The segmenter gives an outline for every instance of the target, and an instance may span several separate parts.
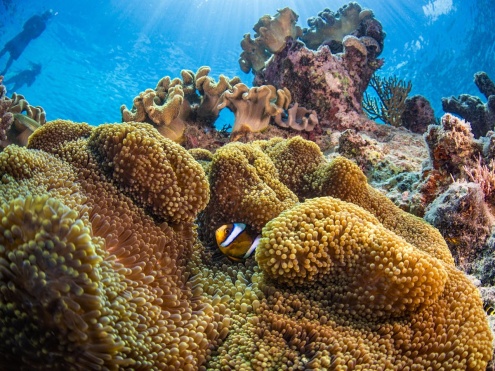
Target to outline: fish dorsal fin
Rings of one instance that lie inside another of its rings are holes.
[[[226,240],[221,243],[221,247],[226,247],[230,245],[241,233],[245,231],[246,228],[246,224],[242,223],[233,223],[233,229],[227,237]]]

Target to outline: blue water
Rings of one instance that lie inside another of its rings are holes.
[[[132,106],[132,99],[146,88],[154,88],[162,76],[180,77],[181,69],[196,70],[206,64],[212,68],[211,76],[216,77],[221,74],[231,77],[237,75],[250,86],[253,75],[241,72],[237,62],[241,49],[239,44],[245,32],[253,34],[252,27],[263,14],[275,14],[277,9],[289,6],[299,14],[299,25],[306,26],[306,20],[327,7],[335,11],[348,1],[210,0],[175,1],[167,0],[90,0],[84,1],[52,0],[45,1],[25,0],[3,0],[0,4],[0,47],[18,33],[28,18],[51,8],[58,14],[49,21],[46,31],[31,43],[7,73],[6,78],[30,67],[31,63],[42,63],[42,72],[31,87],[24,86],[17,92],[23,94],[30,103],[44,107],[48,119],[64,118],[95,125],[103,123],[121,121],[120,105]],[[495,8],[492,0],[386,0],[361,0],[361,6],[372,9],[387,33],[384,52],[385,65],[379,73],[383,76],[395,75],[413,82],[412,94],[422,94],[430,100],[438,117],[442,114],[440,97],[465,93],[480,95],[473,81],[473,73],[484,70],[495,80]],[[0,58],[0,71],[5,66],[7,56]]]

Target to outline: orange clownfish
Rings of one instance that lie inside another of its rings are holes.
[[[215,235],[217,244],[221,252],[231,260],[238,262],[243,260],[252,255],[259,243],[261,236],[256,234],[243,223],[233,223],[229,224],[223,225],[216,230]]]

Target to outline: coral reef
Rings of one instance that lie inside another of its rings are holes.
[[[255,74],[254,86],[273,85],[279,89],[288,88],[292,96],[292,101],[311,111],[315,111],[322,129],[329,128],[343,130],[350,127],[364,129],[371,124],[365,120],[361,104],[362,98],[371,77],[383,62],[377,58],[382,49],[385,36],[380,23],[374,17],[370,10],[364,10],[356,3],[349,3],[334,14],[327,9],[320,13],[318,18],[314,18],[309,21],[311,28],[305,30],[306,37],[302,36],[307,45],[300,42],[292,35],[281,33],[277,40],[286,40],[285,46],[281,49],[278,42],[276,50],[270,52],[256,44],[246,34],[243,44],[244,51],[240,63],[245,73],[252,69]],[[252,54],[249,60],[245,55],[248,50]],[[307,48],[315,48],[324,45],[315,52]]]
[[[485,72],[477,72],[474,77],[474,81],[481,93],[485,95],[487,102],[485,103],[478,97],[467,94],[461,94],[456,98],[452,96],[447,98],[442,98],[442,107],[444,111],[459,115],[471,124],[472,132],[476,138],[486,135],[489,130],[493,130],[495,125],[495,85]]]
[[[478,159],[482,156],[483,146],[481,142],[474,139],[471,129],[470,124],[449,114],[445,114],[441,120],[440,125],[431,125],[425,134],[425,138],[429,151],[429,161],[426,167],[423,169],[424,179],[421,189],[425,205],[430,203],[452,183],[454,179],[458,180],[467,179],[466,168],[473,168],[477,166]]]
[[[294,103],[291,107],[284,112],[276,115],[274,120],[277,125],[281,127],[293,129],[297,131],[312,131],[318,123],[318,119],[315,110],[309,110],[303,107],[300,107],[298,103]]]
[[[406,97],[404,109],[401,116],[402,126],[415,133],[421,134],[425,133],[429,125],[437,124],[435,117],[434,111],[429,101],[424,97],[420,95],[415,95],[407,98]]]
[[[65,121],[58,121],[47,125],[31,137],[28,149],[10,145],[0,156],[0,166],[3,182],[0,194],[2,205],[0,283],[2,292],[0,309],[2,318],[0,364],[3,369],[38,369],[49,363],[54,368],[116,369],[121,367],[171,369],[196,369],[204,363],[210,347],[227,334],[222,329],[228,324],[219,305],[213,308],[207,298],[203,299],[188,280],[187,262],[192,253],[195,240],[194,226],[189,222],[207,202],[208,190],[203,170],[183,148],[162,137],[148,124],[103,125],[95,129]],[[149,205],[155,191],[162,205],[182,204],[184,211],[171,214]],[[137,185],[128,185],[120,170],[128,171],[120,159],[137,167],[129,174]],[[169,193],[163,186],[176,188]]]
[[[274,369],[291,368],[336,369],[351,365],[368,369],[420,367],[483,369],[491,356],[491,338],[478,292],[471,282],[454,268],[452,257],[439,233],[426,223],[398,209],[379,192],[370,187],[358,166],[340,156],[328,163],[316,144],[299,138],[228,144],[213,153],[196,149],[190,151],[207,168],[211,196],[208,203],[208,187],[203,169],[184,148],[162,137],[151,125],[141,123],[107,124],[94,128],[61,120],[48,123],[31,137],[27,148],[9,146],[0,156],[3,185],[0,189],[1,213],[0,308],[4,326],[0,332],[0,365],[4,368],[36,369],[48,362],[55,368],[212,369]],[[227,221],[246,221],[262,232],[263,244],[253,258],[242,264],[231,264],[215,257],[213,250],[198,244],[193,218],[199,213],[200,236]],[[310,275],[295,266],[301,256],[302,268],[308,259]],[[284,230],[294,237],[282,240]],[[294,258],[285,249],[295,248]]]
[[[454,267],[452,258],[445,242],[437,231],[423,221],[401,211],[380,193],[367,185],[365,175],[351,162],[341,157],[327,163],[316,145],[298,138],[287,140],[274,139],[246,144],[229,144],[229,153],[214,154],[209,175],[213,206],[211,210],[206,209],[207,217],[201,217],[200,232],[205,228],[221,197],[226,194],[225,188],[218,189],[219,180],[230,177],[225,183],[231,186],[229,193],[245,206],[240,208],[220,206],[219,223],[229,219],[258,222],[261,214],[271,213],[275,204],[281,210],[283,204],[263,195],[274,194],[279,184],[270,191],[260,190],[260,197],[255,200],[250,196],[254,171],[262,175],[262,169],[270,169],[271,177],[278,176],[280,181],[305,202],[286,206],[284,210],[262,228],[262,241],[255,255],[263,274],[272,279],[263,284],[266,297],[238,305],[248,312],[251,307],[256,311],[255,319],[234,324],[235,333],[228,337],[210,364],[214,369],[224,365],[233,368],[247,367],[276,368],[284,364],[321,368],[337,368],[348,363],[365,368],[402,368],[414,365],[470,368],[483,367],[491,356],[491,336],[486,324],[479,295],[468,279]],[[447,340],[450,328],[456,328],[468,317],[473,319],[473,326],[483,330],[481,338],[471,341],[470,334],[462,335],[462,349],[448,348],[454,338]],[[423,353],[418,349],[431,349],[428,341],[443,343],[440,353]],[[467,299],[469,309],[458,307],[458,293]],[[263,280],[255,269],[250,281],[259,285]],[[340,342],[348,337],[361,339],[367,345],[361,349],[354,340]],[[437,328],[437,322],[443,322],[442,335],[426,329]],[[415,341],[420,342],[413,358],[408,350]],[[226,157],[238,167],[214,160]],[[399,346],[391,346],[386,339],[400,339]],[[346,348],[337,351],[331,344],[336,343]],[[255,154],[260,159],[246,158],[246,153]],[[313,198],[324,194],[340,198]],[[244,182],[234,178],[234,169],[237,176],[246,177]],[[470,366],[465,362],[468,354],[472,354]],[[422,281],[414,278],[415,273],[426,278]],[[302,353],[306,355],[308,364],[301,360]],[[349,326],[360,331],[350,333]],[[225,170],[221,177],[214,172]],[[253,355],[245,359],[245,352]]]
[[[455,259],[456,266],[469,274],[473,273],[478,260],[486,246],[486,241],[490,234],[494,219],[484,201],[484,195],[479,184],[471,182],[454,182],[442,193],[426,208],[424,218],[427,221],[439,230],[448,243],[451,252]]]
[[[329,45],[333,53],[339,52],[339,43],[341,48],[342,42],[345,36],[352,34],[358,29],[362,21],[367,18],[373,16],[372,10],[366,9],[362,9],[358,3],[352,2],[345,5],[334,12],[327,8],[320,12],[317,17],[312,17],[307,20],[309,28],[304,28],[301,38],[308,48],[316,50],[321,45]]]
[[[0,76],[0,141],[4,143],[7,139],[7,134],[14,120],[13,115],[9,110],[12,104],[12,101],[6,97],[6,87],[2,84],[3,80],[3,76]],[[4,145],[1,146],[4,147]]]
[[[397,127],[403,125],[402,117],[406,109],[406,99],[413,86],[410,81],[406,83],[404,80],[400,80],[395,76],[383,78],[375,74],[371,77],[370,86],[375,90],[377,97],[374,97],[366,93],[363,98],[363,108],[372,120],[380,119],[386,124]]]
[[[188,124],[194,123],[198,126],[209,129],[213,128],[213,124],[219,114],[218,104],[223,93],[239,83],[240,79],[236,77],[229,79],[221,74],[217,83],[209,76],[210,68],[203,65],[195,72],[188,70],[181,70],[182,81],[179,77],[172,80],[167,76],[160,80],[155,89],[147,89],[134,98],[133,107],[129,110],[125,105],[121,106],[122,122],[145,122],[151,124],[165,137],[180,143],[184,141]]]
[[[290,38],[295,40],[299,39],[304,42],[307,48],[315,50],[324,45],[328,46],[334,54],[343,50],[343,39],[350,34],[360,38],[363,44],[369,47],[370,59],[375,59],[381,53],[385,36],[380,23],[375,19],[371,10],[362,8],[355,1],[343,6],[335,13],[328,9],[324,9],[317,17],[311,17],[308,21],[309,28],[302,29],[295,24],[299,16],[289,8],[282,9],[274,16],[264,15],[253,28],[256,32],[254,41],[249,34],[245,34],[241,44],[243,51],[240,56],[239,64],[244,73],[252,72],[258,74],[266,67],[266,63],[273,54],[278,54],[284,49],[286,40]]]
[[[245,34],[241,44],[243,51],[240,56],[239,60],[239,64],[243,72],[247,73],[251,70],[256,72],[264,68],[266,62],[272,54],[278,52],[285,47],[285,42],[287,37],[296,38],[302,35],[302,29],[296,25],[299,16],[289,8],[287,7],[278,11],[275,16],[266,15],[262,16],[253,28],[256,37],[252,40],[250,34]]]
[[[291,101],[291,94],[287,88],[277,90],[274,86],[268,85],[263,85],[258,87],[248,88],[245,84],[239,83],[230,90],[225,92],[222,96],[217,108],[220,109],[227,107],[235,114],[235,120],[231,134],[234,141],[239,134],[247,132],[259,132],[267,129],[270,122],[270,118],[280,114],[287,109]]]
[[[293,40],[287,42],[286,48],[271,58],[265,69],[257,74],[254,81],[255,85],[271,84],[280,88],[285,87],[289,88],[294,102],[316,112],[321,126],[336,129],[343,129],[351,127],[365,127],[366,123],[361,105],[363,94],[373,73],[380,66],[368,59],[368,50],[364,43],[354,36],[346,36],[343,41],[344,50],[342,54],[333,55],[327,47],[323,47],[315,52],[308,49],[301,43]]]
[[[38,106],[31,106],[23,96],[19,94],[13,93],[12,98],[6,97],[6,88],[2,84],[3,76],[0,76],[0,150],[11,144],[26,146],[29,135],[35,130],[46,122],[46,115],[42,107]]]

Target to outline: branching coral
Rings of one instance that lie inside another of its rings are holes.
[[[252,132],[259,132],[264,130],[268,127],[271,117],[282,113],[289,105],[291,101],[291,93],[287,88],[277,89],[271,85],[265,85],[258,87],[249,88],[244,84],[240,83],[233,87],[233,89],[224,93],[218,108],[228,107],[235,115],[235,121],[232,130],[232,134],[235,138],[235,133]]]
[[[490,130],[493,130],[495,125],[495,85],[485,72],[477,72],[474,77],[474,81],[481,93],[485,95],[487,102],[485,103],[478,97],[466,94],[462,94],[458,97],[442,98],[442,107],[444,111],[459,115],[471,124],[472,132],[476,138],[483,136]]]
[[[275,16],[266,15],[262,16],[253,28],[255,32],[254,41],[249,34],[245,34],[241,44],[243,50],[238,61],[243,72],[248,73],[251,69],[255,72],[259,71],[264,68],[266,62],[272,54],[280,51],[285,47],[285,43],[287,36],[295,39],[301,35],[302,31],[300,27],[295,25],[298,19],[298,15],[294,11],[289,8],[278,10]]]
[[[221,74],[217,83],[209,76],[210,68],[203,65],[196,73],[189,70],[181,70],[182,81],[179,77],[172,80],[167,76],[160,80],[155,89],[147,89],[134,98],[133,107],[129,110],[125,105],[121,105],[122,121],[127,122],[144,122],[152,124],[163,136],[177,142],[182,142],[187,123],[195,123],[200,126],[212,127],[219,113],[218,103],[222,94],[240,81],[237,77],[229,79]]]
[[[373,97],[365,92],[363,100],[363,107],[372,120],[380,119],[386,124],[397,127],[402,125],[402,117],[406,107],[405,103],[409,93],[412,89],[412,85],[410,81],[406,83],[404,80],[400,80],[395,76],[383,78],[374,74],[370,81],[370,85],[375,91],[378,97]]]

